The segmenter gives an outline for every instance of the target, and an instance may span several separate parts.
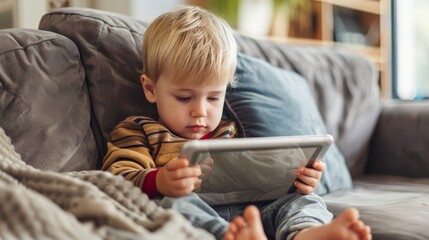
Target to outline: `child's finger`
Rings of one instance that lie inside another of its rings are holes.
[[[188,178],[199,177],[201,174],[201,168],[198,166],[195,166],[191,167],[184,167],[175,169],[170,171],[171,173],[171,177],[174,179]]]
[[[308,194],[314,191],[314,190],[315,189],[310,186],[306,184],[299,181],[295,181],[294,184],[297,189],[298,192],[302,194]]]
[[[326,164],[323,162],[319,160],[317,160],[313,163],[312,167],[317,170],[320,171],[324,171],[326,167]]]
[[[304,176],[316,179],[320,179],[322,174],[322,172],[317,170],[303,167],[299,169],[298,170],[296,174],[298,178],[302,176]]]
[[[189,166],[189,161],[187,159],[179,158],[174,158],[167,162],[164,167],[167,169],[165,170],[173,171],[180,168],[184,168]]]
[[[317,187],[319,180],[315,178],[309,177],[303,175],[298,177],[298,179],[301,181],[297,181],[305,185],[309,186],[313,188]]]

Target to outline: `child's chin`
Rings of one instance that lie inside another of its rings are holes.
[[[191,133],[192,134],[188,134],[185,138],[189,140],[197,140],[201,139],[204,135],[205,134],[201,134]]]
[[[194,136],[190,136],[190,137],[186,139],[193,140],[197,140],[201,139],[202,135],[201,136],[197,136],[193,135]]]

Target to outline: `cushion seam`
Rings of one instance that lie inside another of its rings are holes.
[[[107,26],[118,28],[127,30],[134,33],[141,34],[141,32],[135,31],[129,28],[129,27],[113,25],[99,18],[98,18],[91,16],[74,13],[55,12],[54,12],[50,13],[45,14],[45,16],[52,15],[57,15],[62,14],[60,15],[78,16],[84,18],[86,18],[96,20],[101,22],[105,25],[109,25]]]
[[[72,44],[76,46],[73,41],[63,36],[59,35],[57,37],[53,37],[48,39],[44,39],[37,42],[31,43],[25,46],[23,46],[20,44],[19,43],[20,47],[16,47],[7,51],[0,53],[0,56],[7,54],[14,51],[21,50],[25,50],[30,47],[41,44],[47,42],[51,42],[57,40],[65,40]],[[15,40],[17,39],[15,37],[11,35]],[[19,42],[17,41],[16,41],[17,43]]]

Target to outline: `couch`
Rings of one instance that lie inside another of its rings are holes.
[[[241,57],[236,75],[244,87],[228,92],[225,114],[239,122],[239,131],[242,137],[256,136],[328,133],[334,136],[335,142],[319,191],[334,216],[349,206],[358,208],[362,218],[372,229],[374,239],[429,239],[429,140],[429,101],[412,102],[383,100],[379,96],[378,71],[368,59],[340,48],[290,45],[248,37],[237,32],[235,35]],[[130,115],[152,115],[156,108],[145,100],[139,85],[139,77],[143,64],[140,57],[140,45],[147,24],[126,16],[84,8],[62,8],[46,14],[41,20],[38,30],[24,29],[0,30],[0,125],[23,162],[38,171],[81,177],[88,172],[96,176],[105,152],[109,132],[119,121]],[[25,176],[17,181],[25,181]],[[0,191],[8,191],[3,186]]]

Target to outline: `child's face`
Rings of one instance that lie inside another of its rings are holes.
[[[198,87],[188,84],[174,84],[171,80],[171,76],[167,73],[161,75],[156,84],[143,74],[141,79],[146,97],[150,102],[157,104],[159,117],[159,121],[175,134],[186,139],[199,139],[216,128],[221,120],[227,84],[225,83],[203,87]]]

